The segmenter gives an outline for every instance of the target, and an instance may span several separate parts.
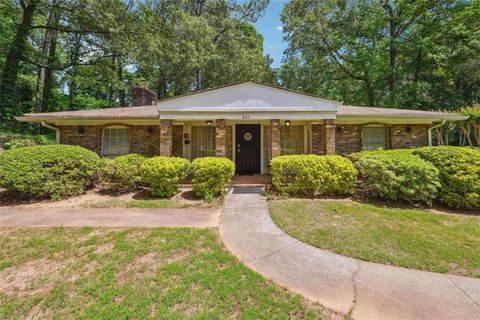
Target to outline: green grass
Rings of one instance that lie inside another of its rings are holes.
[[[117,207],[130,208],[201,208],[199,207],[208,208],[216,208],[219,206],[214,203],[207,204],[201,200],[194,200],[172,199],[149,199],[129,200],[112,199],[108,200],[93,202],[84,205],[84,207],[93,208],[113,208]]]
[[[14,229],[2,228],[0,237],[0,319],[30,318],[85,319],[154,319],[223,319],[227,318],[250,319],[318,319],[332,316],[318,305],[305,302],[300,296],[292,294],[276,286],[240,263],[222,247],[216,229],[160,228],[152,229],[58,228]]]
[[[277,225],[292,236],[315,246],[348,256],[364,260],[430,271],[480,277],[480,216],[444,214],[437,214],[422,210],[397,208],[387,208],[376,205],[345,201],[305,200],[279,200],[270,202],[271,215]]]

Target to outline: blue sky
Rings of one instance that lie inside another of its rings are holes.
[[[258,32],[262,34],[264,38],[264,55],[269,54],[273,59],[272,67],[279,67],[281,63],[284,49],[285,51],[287,44],[282,39],[283,35],[281,29],[282,24],[280,18],[281,11],[287,1],[277,0],[271,0],[264,15],[254,24]]]

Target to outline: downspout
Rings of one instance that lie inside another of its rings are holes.
[[[432,146],[432,130],[439,127],[443,126],[446,122],[446,121],[444,118],[441,122],[433,125],[428,128],[428,145],[431,146]]]
[[[60,142],[60,130],[59,128],[52,125],[47,124],[45,121],[41,121],[41,125],[44,127],[54,130],[55,130],[56,134],[56,141],[58,145]]]

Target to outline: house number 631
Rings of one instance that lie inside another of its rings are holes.
[[[242,119],[250,119],[250,116],[248,115],[242,115]]]

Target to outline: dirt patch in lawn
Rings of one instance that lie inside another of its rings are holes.
[[[39,259],[30,261],[29,261],[19,266],[13,266],[0,271],[0,292],[8,294],[13,294],[17,291],[19,296],[39,293],[44,294],[53,289],[53,282],[50,280],[48,284],[39,286],[39,288],[35,288],[34,283],[44,278],[48,278],[51,280],[58,276],[61,269],[65,266],[66,262],[55,261],[48,259]]]
[[[197,197],[193,197],[191,189],[182,189],[180,193],[168,199],[160,198],[152,198],[147,190],[120,194],[108,193],[97,189],[88,191],[82,195],[57,201],[53,201],[43,198],[30,198],[20,197],[15,194],[0,190],[0,206],[20,208],[116,208],[135,207],[148,208],[169,207],[173,208],[178,207],[186,208],[187,207],[203,207],[207,208],[218,207],[222,204],[219,202],[207,203]],[[162,202],[155,204],[155,201]]]
[[[166,258],[158,257],[155,253],[151,252],[141,256],[136,257],[123,268],[117,275],[117,283],[120,285],[124,285],[127,281],[129,277],[130,273],[134,272],[134,278],[137,280],[148,277],[153,277],[157,269],[162,265],[168,264],[180,261],[186,258],[192,254],[192,251],[181,249],[176,251],[171,255]]]

